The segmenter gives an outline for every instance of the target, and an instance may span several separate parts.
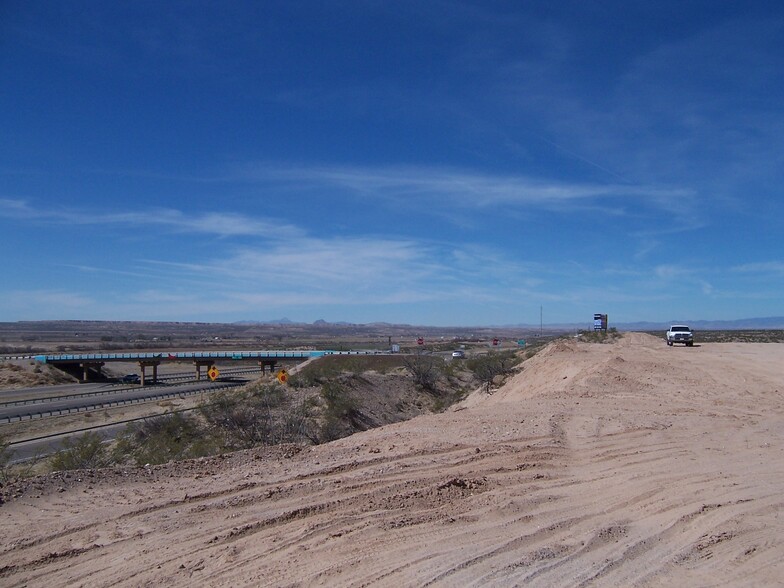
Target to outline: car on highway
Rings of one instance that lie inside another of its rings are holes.
[[[126,374],[120,378],[120,382],[124,384],[140,384],[141,382],[140,376],[137,374]]]
[[[466,357],[465,356],[465,352],[461,350],[457,350],[453,352],[452,353],[452,357],[457,359]]]

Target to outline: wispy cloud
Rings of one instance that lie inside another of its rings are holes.
[[[47,312],[51,310],[58,311],[86,311],[91,309],[95,303],[94,298],[78,293],[61,290],[53,290],[37,289],[35,290],[20,290],[0,291],[0,302],[6,311],[17,312],[26,311]]]
[[[453,208],[475,209],[511,207],[539,208],[564,212],[577,212],[589,207],[612,207],[621,212],[630,207],[645,207],[672,212],[681,212],[686,202],[695,195],[688,189],[613,183],[598,184],[571,182],[520,175],[486,174],[450,169],[408,166],[369,167],[351,166],[290,166],[250,165],[238,171],[239,176],[262,182],[276,182],[299,185],[303,188],[317,186],[336,188],[357,195],[370,195],[398,202],[404,199],[411,199],[429,206],[435,203]]]
[[[543,285],[545,277],[553,274],[533,264],[523,264],[493,248],[472,246],[456,247],[448,244],[392,238],[338,238],[328,239],[307,238],[272,244],[266,247],[245,247],[219,257],[194,263],[179,263],[166,260],[145,260],[148,266],[174,280],[205,280],[204,291],[220,292],[228,298],[267,303],[304,304],[360,304],[374,306],[403,303],[469,300],[473,302],[508,300]]]
[[[778,277],[784,277],[784,262],[780,261],[770,261],[766,262],[759,262],[740,265],[732,267],[731,271],[748,274],[766,274]]]
[[[42,211],[33,207],[25,200],[18,199],[0,198],[0,217],[15,219],[34,219],[42,217]]]
[[[80,209],[44,206],[37,207],[22,199],[0,199],[0,217],[32,220],[42,222],[80,226],[93,225],[114,225],[139,228],[155,226],[167,228],[174,232],[211,234],[223,237],[244,236],[252,236],[270,238],[292,238],[304,235],[302,230],[289,223],[273,219],[259,219],[236,213],[212,212],[186,213],[179,210],[164,208],[117,212],[102,212],[91,211],[88,215]]]
[[[262,248],[244,247],[226,256],[198,263],[174,263],[163,260],[149,262],[186,274],[210,275],[217,279],[241,283],[263,285],[274,290],[295,287],[312,291],[338,290],[345,294],[360,291],[380,292],[385,290],[405,288],[408,284],[425,282],[429,280],[441,282],[453,273],[444,260],[446,253],[435,246],[415,241],[388,239],[352,238],[318,239],[306,238],[278,243]]]

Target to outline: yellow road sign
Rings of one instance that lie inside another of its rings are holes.
[[[208,370],[207,374],[210,378],[214,382],[220,374],[219,370],[214,366],[213,366]]]
[[[284,369],[282,369],[277,372],[277,378],[280,383],[285,384],[287,383],[289,377],[288,372]]]

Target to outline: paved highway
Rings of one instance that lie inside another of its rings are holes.
[[[17,402],[0,405],[0,423],[7,423],[111,407],[120,405],[151,401],[174,396],[186,396],[245,384],[248,380],[239,378],[232,380],[206,381],[164,386],[123,388],[110,391],[104,389],[91,393],[55,397],[21,404]]]
[[[42,458],[50,455],[62,449],[62,444],[65,439],[85,434],[86,430],[79,430],[35,439],[26,441],[11,443],[8,448],[12,453],[12,457],[10,463],[15,464],[24,462],[33,459]],[[129,422],[123,422],[114,424],[90,428],[107,440],[115,439],[125,428]]]
[[[216,391],[245,384],[248,381],[242,378],[229,381],[212,381],[194,382],[173,386],[141,387],[117,390],[111,397],[100,393],[83,395],[61,399],[46,399],[42,402],[24,405],[6,405],[0,407],[0,423],[39,418],[72,412],[80,412],[124,404],[144,402],[175,396],[180,397]],[[45,457],[61,449],[63,440],[80,435],[89,430],[95,431],[107,440],[114,439],[132,421],[149,417],[142,417],[124,422],[81,429],[60,434],[45,436],[29,440],[11,443],[8,449],[13,452],[11,463],[20,463],[34,458]],[[84,390],[84,384],[78,388]]]
[[[137,389],[138,385],[121,384],[116,382],[104,382],[100,383],[72,383],[60,385],[0,390],[0,406],[12,403],[32,403],[45,402],[58,397],[97,394],[115,394],[117,391],[127,389],[131,386]],[[194,373],[189,371],[158,376],[158,384],[198,381],[194,378]],[[261,373],[258,368],[232,368],[230,369],[222,369],[219,381],[228,378],[233,379],[238,376],[246,377],[250,374],[260,375]],[[148,388],[157,384],[147,383]],[[205,375],[204,381],[208,381]]]

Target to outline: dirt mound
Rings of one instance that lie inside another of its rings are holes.
[[[7,390],[76,382],[76,379],[51,366],[28,361],[7,361],[0,364],[0,390]]]
[[[784,428],[784,344],[704,344],[690,348],[670,348],[657,338],[634,335],[612,344],[563,342],[530,359],[496,394],[477,393],[452,411],[376,428],[324,445],[295,450],[252,451],[154,468],[84,473],[27,490],[0,507],[0,580],[7,585],[83,584],[92,586],[419,585],[553,586],[777,585],[784,572],[783,522],[775,516],[782,508]]]

